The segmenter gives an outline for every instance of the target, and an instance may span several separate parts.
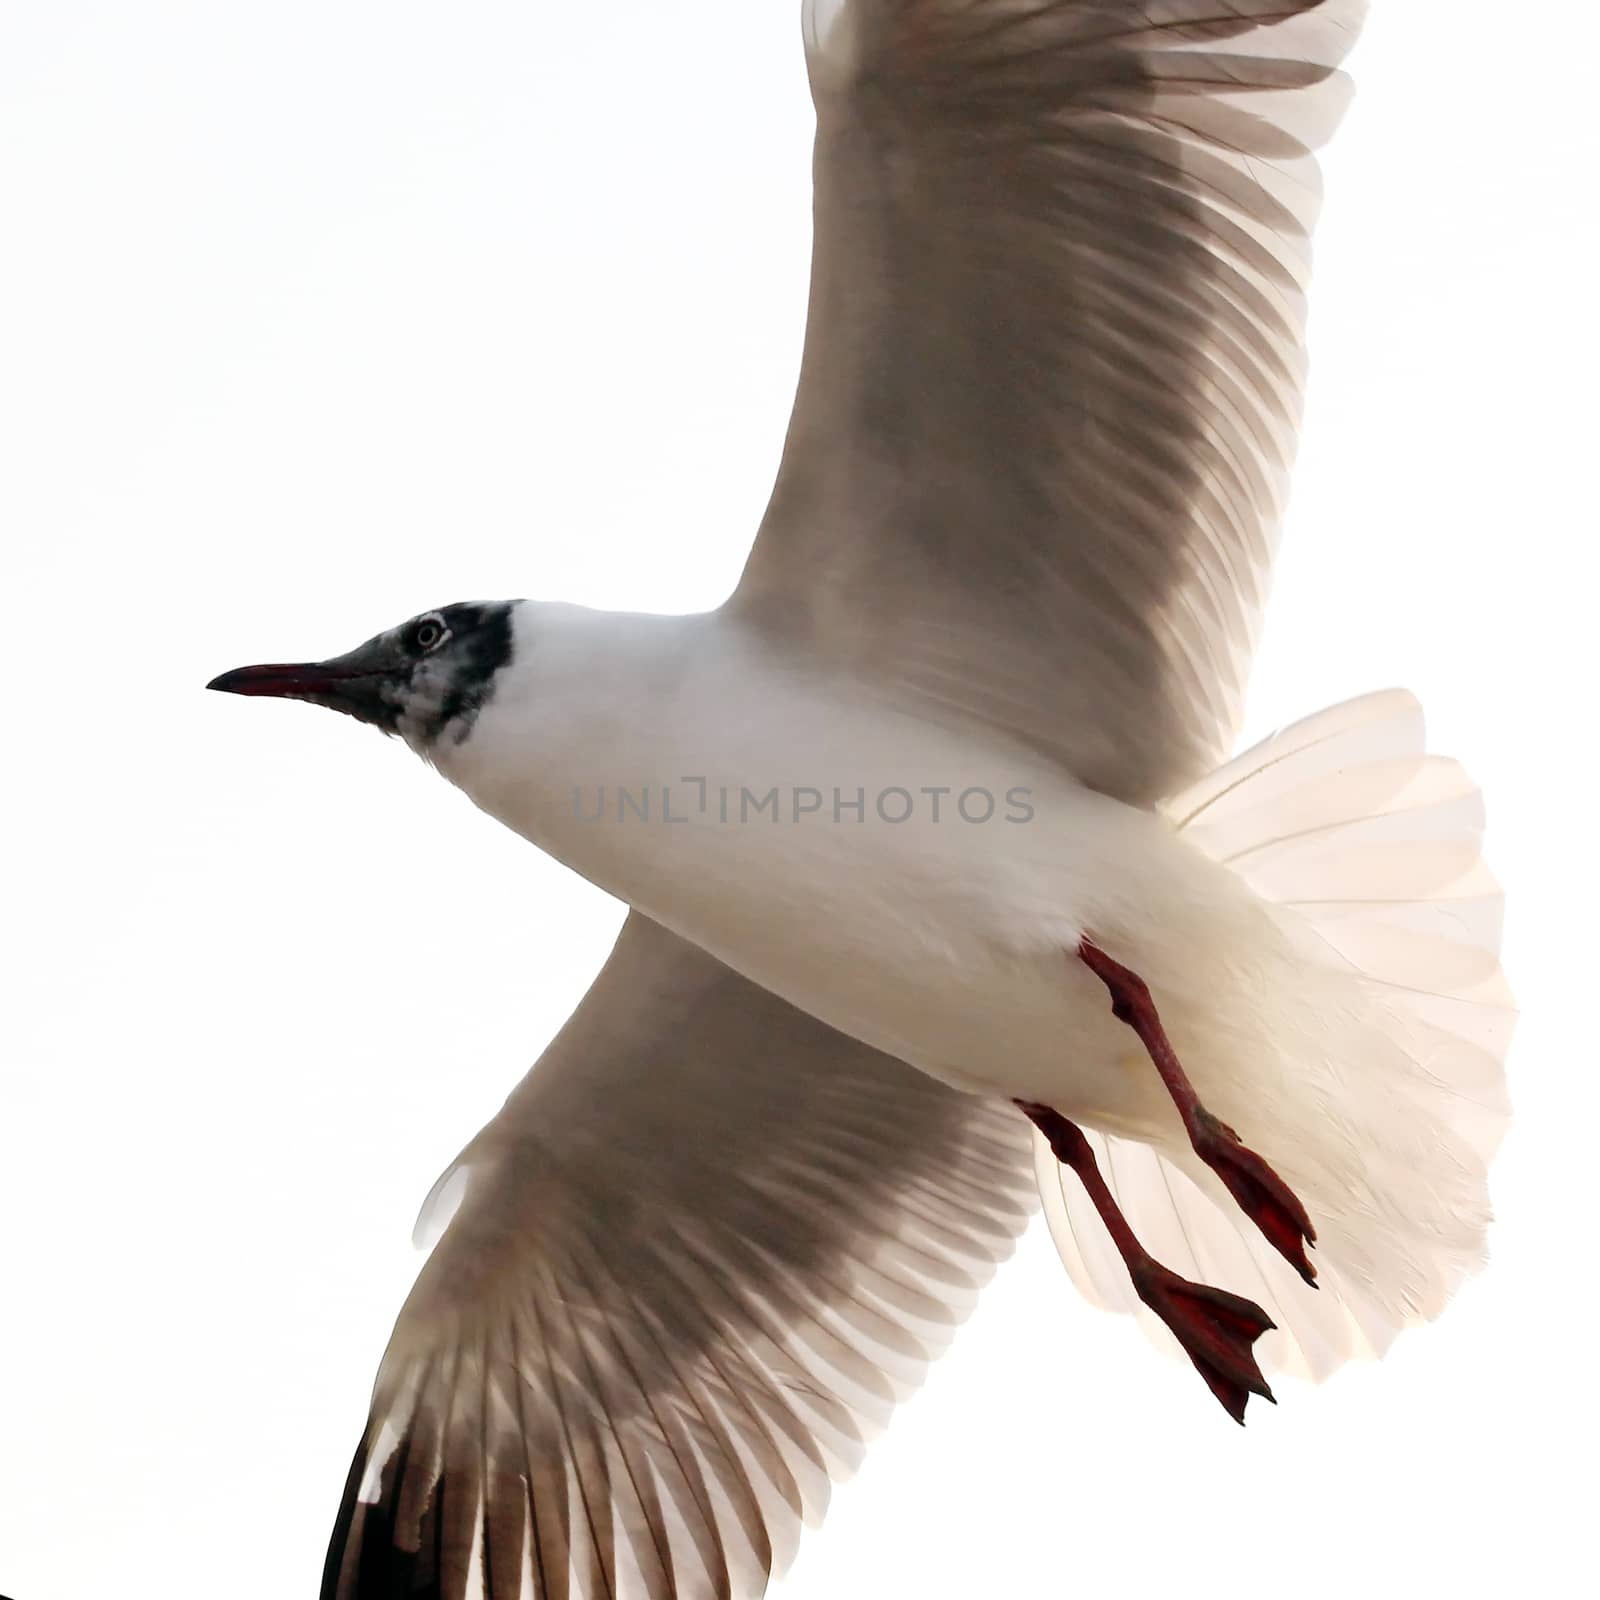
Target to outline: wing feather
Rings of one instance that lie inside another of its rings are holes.
[[[805,24],[818,117],[814,273],[801,382],[774,496],[730,612],[825,663],[948,720],[982,723],[1044,750],[1085,782],[1137,803],[1155,803],[1219,764],[1234,740],[1284,503],[1300,407],[1308,239],[1321,198],[1313,151],[1331,132],[1348,96],[1335,66],[1357,34],[1361,0],[812,0]]]
[[[539,1065],[456,1164],[464,1194],[408,1300],[379,1373],[369,1424],[352,1466],[325,1568],[325,1600],[376,1600],[398,1594],[514,1600],[727,1600],[760,1594],[899,1400],[911,1391],[1026,1222],[1034,1198],[1026,1126],[1010,1109],[964,1097],[827,1029],[635,914],[589,995]]]

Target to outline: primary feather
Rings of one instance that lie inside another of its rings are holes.
[[[466,1190],[395,1326],[330,1548],[323,1592],[329,1600],[468,1594],[469,1574],[487,1600],[623,1595],[659,1600],[756,1595],[793,1554],[802,1522],[820,1519],[832,1482],[849,1473],[896,1401],[914,1387],[1034,1208],[1026,1129],[1003,1108],[964,1096],[823,1026],[636,914],[588,995],[542,1059],[459,1160]]]

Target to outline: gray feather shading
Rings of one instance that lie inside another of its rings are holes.
[[[380,1370],[368,1431],[354,1461],[325,1570],[327,1600],[464,1595],[479,1573],[488,1597],[727,1597],[759,1594],[894,1406],[917,1384],[1036,1205],[1026,1125],[1007,1108],[971,1099],[826,1028],[635,913],[602,974],[546,1055],[465,1154],[467,1195],[419,1277]]]
[[[818,108],[814,267],[802,376],[776,490],[732,608],[802,653],[878,682],[940,716],[1002,729],[1060,760],[1080,781],[1134,803],[1152,804],[1202,776],[1231,752],[1277,536],[1300,405],[1307,240],[1320,195],[1311,149],[1329,134],[1347,97],[1334,64],[1354,40],[1362,7],[1347,0],[854,0],[813,17],[812,80]]]

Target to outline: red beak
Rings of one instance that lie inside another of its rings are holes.
[[[269,664],[246,666],[221,674],[206,685],[208,690],[253,696],[294,697],[325,693],[341,682],[362,674],[337,672],[327,663],[297,663],[293,664]]]

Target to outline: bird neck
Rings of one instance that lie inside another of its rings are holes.
[[[545,846],[556,817],[572,810],[574,792],[595,786],[656,781],[654,766],[672,753],[670,731],[696,715],[690,702],[707,691],[706,676],[715,634],[706,615],[670,616],[600,611],[567,604],[523,601],[512,616],[512,650],[466,738],[456,745],[442,744],[431,756],[439,771],[492,814]]]

